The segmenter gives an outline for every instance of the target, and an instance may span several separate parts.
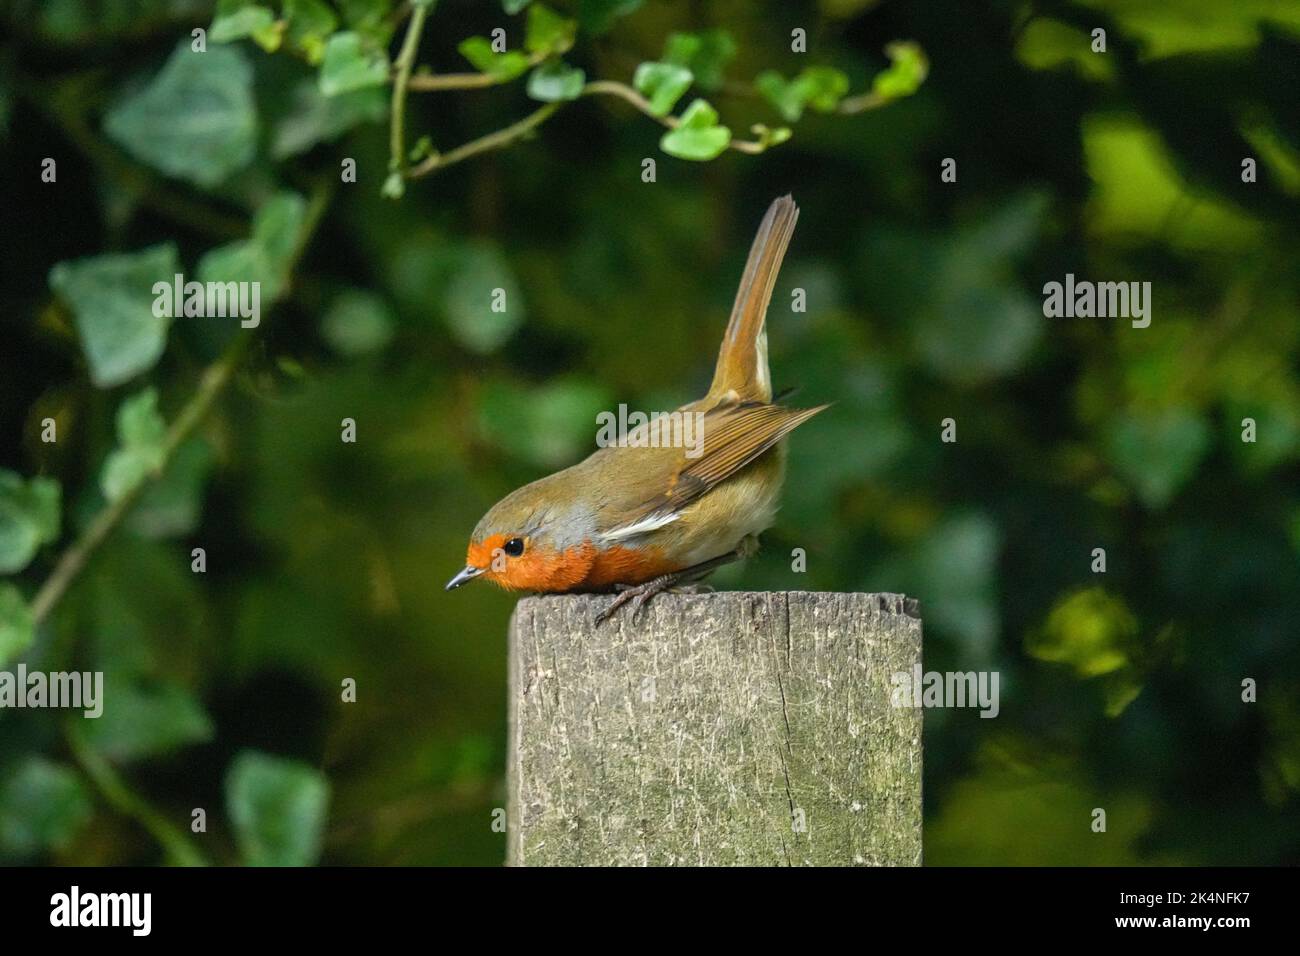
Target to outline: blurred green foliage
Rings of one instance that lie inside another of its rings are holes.
[[[406,20],[390,1],[9,0],[0,60],[0,158],[14,179],[6,198],[0,314],[0,668],[103,670],[109,707],[97,722],[46,710],[0,711],[0,859],[7,862],[500,863],[505,846],[491,815],[505,800],[505,624],[514,599],[481,586],[443,593],[477,517],[504,492],[589,452],[597,410],[670,407],[703,393],[752,230],[772,197],[791,190],[804,211],[769,319],[773,377],[835,407],[794,436],[783,511],[757,559],[718,573],[718,585],[756,589],[902,590],[922,600],[927,669],[1001,671],[1001,716],[938,710],[925,714],[926,860],[931,863],[1280,863],[1300,860],[1300,274],[1300,5],[1263,2],[755,2],[440,0],[418,49],[416,74],[492,73],[492,89],[410,93],[403,148],[413,163],[512,124],[544,102],[565,106],[523,139],[409,184],[399,202],[380,196],[390,171],[389,84]],[[177,271],[205,280],[262,280],[262,323],[242,334],[237,320],[155,315],[146,289]],[[1041,287],[1065,276],[1153,283],[1153,322],[1043,318]],[[117,502],[134,505],[50,612],[40,602],[59,554]],[[573,97],[596,78],[623,82],[682,125],[671,131],[614,98]],[[191,436],[171,441],[225,355],[235,377]],[[735,130],[753,130],[762,155],[727,150]],[[807,575],[790,573],[793,547],[808,551]],[[1090,831],[1092,808],[1107,809],[1108,833]],[[793,28],[807,30],[808,54],[790,52]],[[206,53],[191,55],[194,28],[208,28]],[[340,442],[342,419],[356,421],[357,442]],[[792,289],[806,290],[807,312],[790,310]],[[642,182],[644,158],[657,159],[657,182]]]

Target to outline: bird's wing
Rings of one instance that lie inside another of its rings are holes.
[[[828,406],[824,405],[807,409],[792,409],[765,403],[746,403],[720,406],[707,412],[703,421],[703,448],[697,457],[689,457],[683,452],[679,454],[662,493],[633,507],[631,513],[603,535],[606,539],[616,540],[631,537],[654,530],[676,520],[682,509],[710,489],[738,472],[770,449],[789,432]]]

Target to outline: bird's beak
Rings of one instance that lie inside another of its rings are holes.
[[[449,591],[455,589],[482,574],[488,569],[484,568],[479,568],[472,566],[466,566],[463,570],[459,571],[446,585],[445,590]]]

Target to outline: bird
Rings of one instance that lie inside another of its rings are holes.
[[[759,535],[774,523],[786,468],[785,436],[829,406],[789,408],[773,400],[765,320],[777,275],[790,243],[799,212],[791,195],[773,200],[754,237],[706,396],[676,410],[700,424],[702,440],[691,449],[683,442],[650,444],[643,422],[620,442],[600,447],[583,461],[513,491],[488,510],[471,533],[464,566],[445,586],[449,592],[479,577],[509,590],[543,593],[617,593],[617,598],[595,616],[598,626],[630,602],[633,621],[645,603],[664,590],[694,587],[717,567],[755,554]]]

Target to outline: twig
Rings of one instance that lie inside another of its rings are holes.
[[[680,118],[670,115],[658,115],[652,108],[650,102],[635,89],[620,82],[608,80],[598,80],[585,84],[581,95],[611,95],[623,100],[670,130],[680,127]],[[762,154],[768,147],[766,143],[742,140],[733,138],[727,147],[751,155]]]
[[[507,74],[475,73],[451,73],[447,74],[421,74],[413,75],[409,78],[408,89],[415,92],[432,92],[486,88],[510,82],[518,77]],[[528,59],[528,68],[535,67],[560,50],[543,49],[532,53]]]
[[[206,415],[215,400],[228,383],[246,347],[250,336],[242,331],[232,342],[223,355],[205,369],[200,379],[199,387],[169,429],[166,436],[162,461],[156,470],[98,513],[81,537],[62,554],[54,569],[33,598],[30,609],[37,625],[46,618],[84,567],[87,561],[136,503],[149,485],[160,477],[169,465],[176,451]]]
[[[842,114],[849,115],[863,112],[881,107],[893,101],[893,99],[874,92],[868,92],[841,100],[837,107],[837,111]]]
[[[179,866],[208,866],[208,861],[190,839],[167,818],[141,797],[131,790],[112,765],[87,743],[79,731],[70,723],[65,726],[65,735],[75,760],[96,786],[107,803],[120,813],[135,820],[149,832],[163,848],[169,864]]]
[[[552,101],[512,125],[464,144],[446,153],[434,153],[407,171],[407,179],[417,179],[480,154],[504,147],[525,136],[548,119],[563,104]]]
[[[391,100],[390,157],[389,167],[391,172],[404,173],[407,165],[404,130],[405,104],[408,85],[428,9],[424,3],[415,3],[412,8],[412,14],[395,67],[395,75]]]
[[[444,153],[435,153],[407,171],[406,179],[417,179],[484,152],[506,147],[529,133],[544,122],[562,106],[563,102],[551,102],[516,123]],[[670,130],[680,127],[680,119],[671,115],[661,116],[655,113],[646,99],[632,87],[615,81],[603,80],[587,83],[579,95],[612,95],[625,101]],[[729,148],[751,155],[761,154],[769,148],[767,143],[734,139],[728,143]]]

